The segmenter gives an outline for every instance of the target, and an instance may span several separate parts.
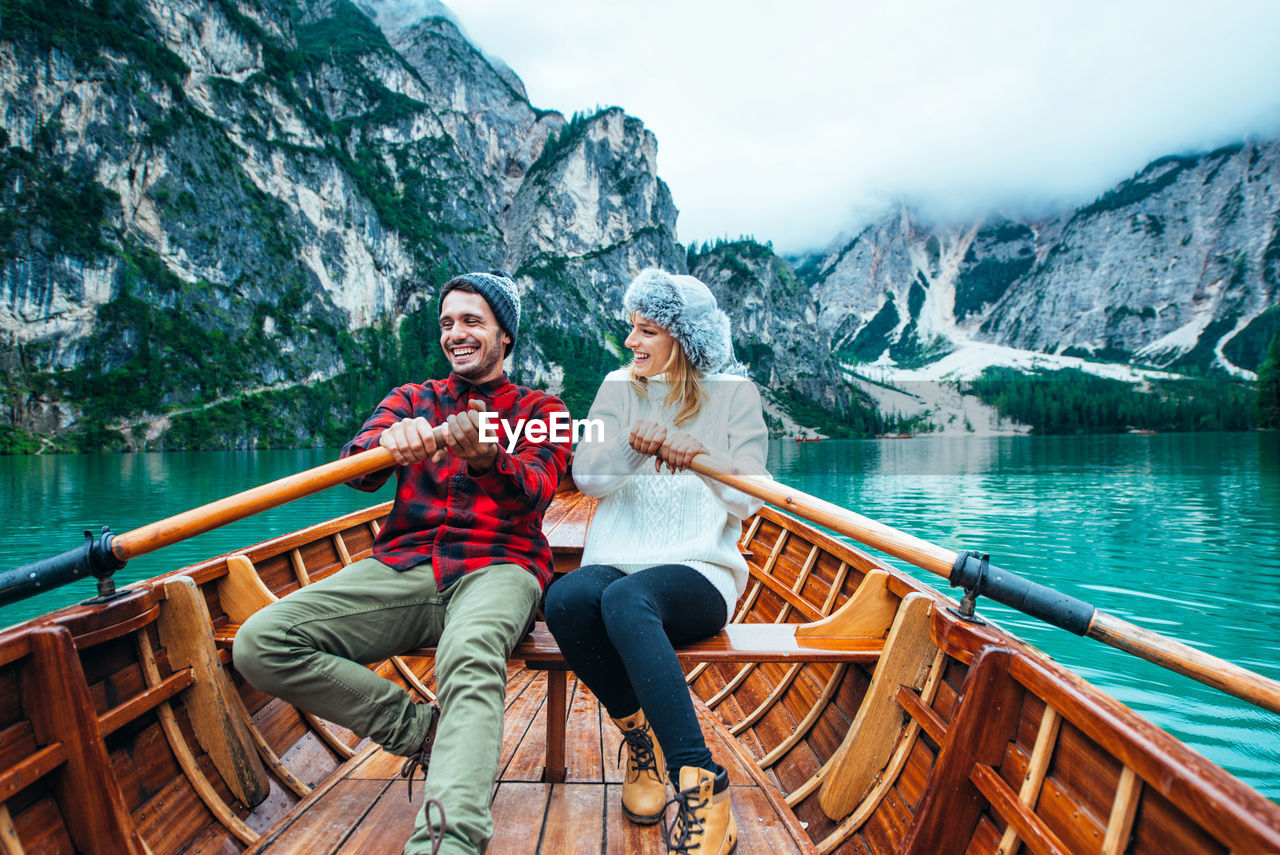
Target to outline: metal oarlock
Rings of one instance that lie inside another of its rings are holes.
[[[970,558],[978,560],[978,566],[975,572],[975,580],[972,584],[964,586],[964,594],[956,607],[949,610],[965,621],[978,624],[983,624],[987,622],[976,614],[976,602],[985,584],[986,574],[989,568],[989,554],[981,554],[974,552],[962,552],[957,560],[957,565]],[[952,586],[956,585],[956,581],[951,581]],[[954,565],[952,575],[956,573]]]
[[[947,581],[952,585],[965,589],[965,595],[955,613],[966,620],[979,620],[974,613],[977,596],[984,596],[1078,635],[1086,635],[1095,613],[1094,607],[1083,601],[991,565],[987,554],[968,551],[958,554]]]
[[[108,526],[103,526],[99,537],[95,539],[92,531],[86,530],[84,534],[85,540],[78,546],[62,553],[0,574],[0,605],[18,601],[89,575],[96,577],[98,596],[88,602],[101,602],[123,595],[116,590],[113,573],[127,563],[115,555],[111,548],[113,536]]]
[[[90,544],[90,571],[97,579],[98,595],[87,602],[103,602],[123,595],[123,591],[117,591],[113,576],[115,571],[125,566],[125,561],[117,557],[111,547],[113,536],[108,525],[103,525],[99,539],[94,543],[91,531],[85,530],[86,539]]]

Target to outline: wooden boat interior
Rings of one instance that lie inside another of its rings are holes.
[[[942,594],[836,538],[766,506],[745,525],[740,543],[752,573],[719,655],[686,655],[687,678],[717,762],[729,769],[742,853],[1256,853],[1280,851],[1280,808],[1061,666],[994,626],[961,620]],[[399,777],[401,761],[341,728],[248,687],[230,665],[235,630],[251,611],[368,555],[389,505],[381,505],[137,583],[114,601],[73,606],[0,633],[0,853],[400,852],[423,796]],[[530,653],[509,663],[504,746],[494,796],[494,853],[663,852],[660,828],[631,825],[619,811],[618,733],[589,690],[552,661]],[[595,501],[568,491],[558,496],[544,522],[560,573],[576,566]],[[433,662],[427,650],[369,665],[423,701],[433,697]]]

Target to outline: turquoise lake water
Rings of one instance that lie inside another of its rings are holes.
[[[772,443],[769,469],[780,481],[946,547],[989,552],[997,565],[1091,602],[1100,609],[1280,680],[1280,433],[1057,437],[933,438]],[[43,457],[0,457],[0,511],[6,524],[6,560],[12,567],[77,545],[84,529],[109,524],[119,533],[203,503],[332,460],[336,451],[300,450]],[[1078,638],[986,601],[979,611],[1086,677],[1273,799],[1280,799],[1280,717],[1089,639]],[[338,487],[131,562],[117,577],[121,585],[390,498],[387,487],[373,495]],[[93,595],[91,582],[0,608],[2,626]],[[915,575],[945,588],[945,581],[919,569]]]

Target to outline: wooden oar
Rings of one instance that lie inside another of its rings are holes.
[[[957,576],[969,582],[977,575],[981,589],[979,593],[1192,678],[1271,711],[1280,714],[1280,683],[1177,641],[1165,637],[1101,611],[1084,602],[1023,579],[967,554],[956,553],[760,475],[745,474],[721,459],[701,453],[690,463],[690,469],[804,518],[957,583]],[[1066,620],[1053,619],[1065,614]]]
[[[74,549],[0,574],[0,606],[90,575],[99,577],[99,596],[114,596],[114,586],[110,576],[129,560],[227,524],[337,485],[396,465],[390,451],[379,447],[256,487],[115,536],[105,528],[96,541],[91,532],[85,532],[86,541]],[[437,426],[437,440],[442,441],[443,426]]]
[[[270,482],[116,536],[111,540],[110,550],[120,561],[126,561],[250,516],[357,478],[395,466],[391,451],[379,447]]]

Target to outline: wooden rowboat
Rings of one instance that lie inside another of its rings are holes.
[[[714,755],[730,772],[741,853],[1259,853],[1280,851],[1280,808],[1110,697],[997,627],[960,618],[941,593],[805,523],[767,507],[745,524],[740,546],[749,559],[751,582],[737,609],[728,647],[694,655],[686,673]],[[342,729],[249,688],[230,667],[235,628],[254,608],[366,557],[390,505],[380,505],[137,583],[113,601],[69,607],[0,633],[0,853],[399,852],[423,796],[420,785],[409,803],[399,761]],[[618,809],[618,735],[587,688],[539,656],[535,637],[522,645],[530,661],[510,662],[501,774],[494,791],[495,853],[661,852],[660,830],[631,825]],[[559,495],[544,520],[559,573],[576,567],[595,501],[569,490]],[[421,650],[370,666],[425,700],[433,691],[433,659]]]

